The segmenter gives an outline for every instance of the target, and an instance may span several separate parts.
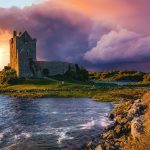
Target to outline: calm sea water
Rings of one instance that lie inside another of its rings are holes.
[[[112,109],[113,105],[110,103],[99,103],[87,98],[45,98],[32,100],[30,99],[18,99],[7,96],[0,95],[0,149],[9,150],[74,150],[81,149],[82,145],[96,136],[104,129],[104,127],[110,123],[108,119],[108,114]]]

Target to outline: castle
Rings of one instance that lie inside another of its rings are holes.
[[[36,58],[36,39],[32,38],[26,30],[24,33],[19,32],[18,36],[16,31],[13,32],[13,36],[10,40],[10,67],[16,71],[18,77],[27,77],[25,78],[34,77],[42,77],[47,75],[50,76],[54,76],[60,74],[65,74],[70,68],[72,71],[76,71],[76,65],[78,64],[66,63],[68,62],[50,61],[51,62],[43,61],[37,61]]]

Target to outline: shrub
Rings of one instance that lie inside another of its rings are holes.
[[[108,71],[93,73],[93,75],[90,71],[90,78],[94,79],[95,78],[103,81],[107,80],[105,81],[143,81],[143,78],[146,73],[136,71],[122,70],[124,71],[111,70],[113,71]]]
[[[12,69],[11,68],[6,66],[7,67],[3,67],[5,68],[0,72],[0,83],[3,84],[16,84],[18,80],[16,73],[16,71]]]
[[[150,81],[150,73],[149,73],[145,75],[144,76],[144,81]]]

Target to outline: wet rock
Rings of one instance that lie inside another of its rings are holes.
[[[111,120],[114,120],[115,116],[112,112],[109,116],[110,121]]]
[[[86,149],[87,148],[88,148],[92,145],[92,141],[91,141],[85,144]]]

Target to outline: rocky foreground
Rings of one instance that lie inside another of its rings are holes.
[[[126,101],[116,105],[116,106],[112,112],[109,117],[112,122],[112,124],[106,128],[104,132],[101,134],[100,134],[98,138],[94,139],[86,145],[84,149],[87,150],[118,150],[123,149],[125,145],[127,145],[130,140],[137,140],[144,132],[144,115],[146,111],[147,106],[146,105],[143,101],[142,99],[139,99],[135,101]]]

